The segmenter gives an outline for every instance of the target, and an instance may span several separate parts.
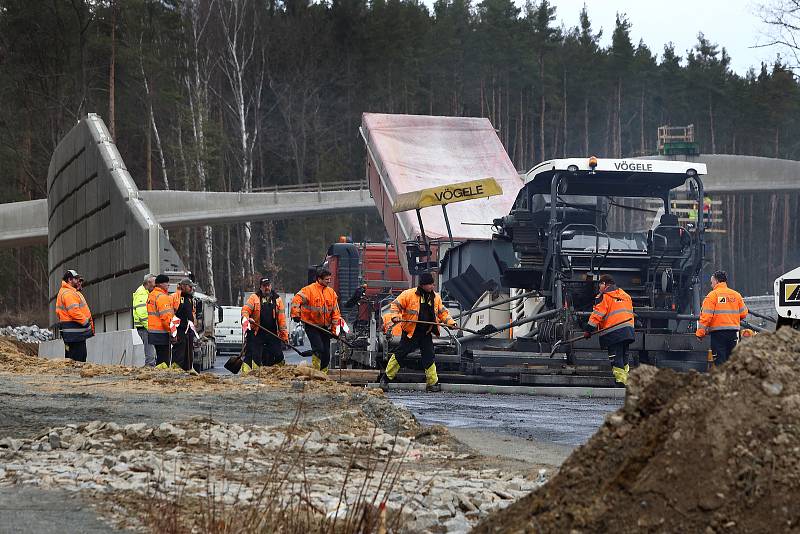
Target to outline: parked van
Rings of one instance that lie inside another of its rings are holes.
[[[215,335],[217,350],[218,353],[229,355],[234,354],[240,354],[242,347],[241,307],[235,306],[222,306],[222,321],[215,325]]]

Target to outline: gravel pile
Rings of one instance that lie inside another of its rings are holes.
[[[328,431],[321,428],[299,432],[286,428],[220,423],[201,417],[190,421],[162,423],[156,426],[140,423],[124,425],[101,421],[52,428],[33,439],[0,439],[0,486],[25,485],[96,493],[123,505],[133,501],[124,495],[132,492],[143,497],[181,492],[184,498],[212,499],[227,504],[259,506],[265,480],[275,467],[288,473],[287,483],[280,489],[287,504],[293,499],[306,499],[313,510],[323,515],[342,513],[366,486],[366,495],[376,495],[378,501],[387,501],[387,511],[403,514],[402,532],[434,532],[465,533],[490,512],[504,508],[544,482],[543,472],[531,479],[477,466],[451,465],[452,460],[464,460],[469,456],[437,443],[424,443],[413,436],[392,435],[375,428],[371,433],[353,432],[353,428]],[[381,463],[401,467],[393,488],[381,487]],[[291,465],[287,460],[299,452],[303,459],[299,465]]]
[[[36,343],[53,340],[53,336],[50,330],[41,328],[36,325],[31,325],[29,326],[9,326],[0,328],[0,336],[13,337],[20,341],[28,343]]]

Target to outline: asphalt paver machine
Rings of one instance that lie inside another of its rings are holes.
[[[687,190],[690,196],[702,201],[705,164],[688,162],[612,159],[598,159],[593,157],[545,161],[528,172],[509,215],[494,220],[493,255],[501,273],[500,286],[510,289],[510,295],[525,294],[518,306],[527,317],[539,317],[505,339],[463,339],[465,369],[482,374],[520,369],[522,379],[526,369],[543,365],[553,359],[567,366],[602,369],[608,366],[608,358],[596,337],[567,342],[583,332],[598,292],[599,275],[611,274],[618,285],[631,295],[634,304],[636,339],[630,347],[631,355],[640,362],[664,367],[704,370],[707,366],[707,340],[699,340],[693,335],[700,309],[705,242],[703,220],[683,227],[670,209],[670,197],[679,190]]]

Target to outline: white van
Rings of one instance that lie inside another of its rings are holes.
[[[218,353],[227,355],[234,354],[238,355],[241,351],[243,341],[242,337],[241,318],[241,307],[235,306],[222,306],[222,321],[215,325],[215,338]]]

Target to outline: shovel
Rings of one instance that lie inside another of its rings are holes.
[[[313,354],[313,350],[301,351],[296,347],[284,342],[277,334],[265,328],[261,328],[267,333],[274,337],[278,339],[288,347],[302,357],[309,357]],[[250,320],[251,324],[254,324],[256,328],[256,333],[260,327],[251,319]]]
[[[233,374],[238,374],[240,371],[243,364],[243,357],[245,353],[246,349],[246,340],[243,344],[241,352],[238,356],[233,356],[228,359],[224,365],[224,368],[228,370]]]
[[[318,330],[325,333],[332,338],[337,340],[337,341],[342,343],[346,346],[350,348],[354,348],[353,345],[344,340],[342,337],[336,337],[333,333],[326,329],[317,325],[312,324],[301,320],[301,323],[305,326],[309,326]]]
[[[451,326],[441,323],[413,320],[402,320],[397,322],[419,324],[425,325],[440,326],[447,329],[461,330],[472,334],[481,335],[489,335],[496,332],[498,328],[493,325],[488,324],[477,331],[462,327],[456,326]]]
[[[549,356],[551,359],[559,346],[563,344],[571,344],[584,338],[583,334],[567,340],[559,340],[554,344],[550,353]],[[591,332],[589,337],[608,331],[610,329],[630,321],[630,319],[625,320],[605,328]]]

